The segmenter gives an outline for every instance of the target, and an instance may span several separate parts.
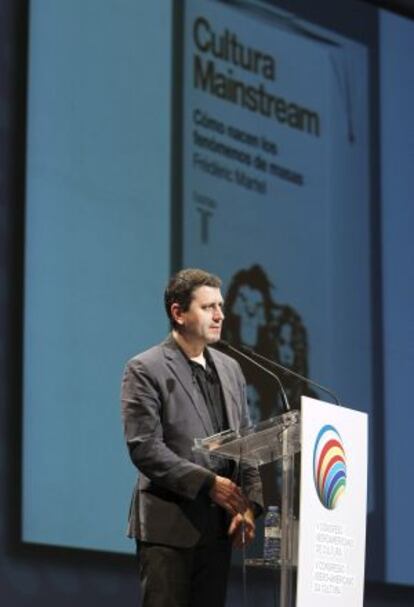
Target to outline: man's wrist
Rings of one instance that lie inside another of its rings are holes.
[[[255,519],[259,517],[262,513],[263,512],[263,508],[257,502],[251,501],[249,504],[249,506],[252,512]]]
[[[216,476],[213,472],[208,472],[202,485],[201,484],[200,493],[206,494],[208,495],[213,487],[215,482]]]

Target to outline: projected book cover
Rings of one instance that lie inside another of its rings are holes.
[[[347,404],[369,410],[371,401],[369,234],[368,67],[366,48],[358,43],[321,30],[283,14],[267,14],[218,2],[200,0],[186,3],[184,36],[183,153],[183,265],[207,267],[223,277],[226,300],[225,338],[235,344],[242,343],[291,368],[333,386]],[[247,377],[252,417],[259,420],[281,411],[276,386],[244,365]],[[300,394],[316,395],[313,389],[296,381],[287,383],[292,406],[298,406]]]

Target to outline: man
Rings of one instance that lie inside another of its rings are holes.
[[[166,341],[131,359],[126,367],[122,387],[122,408],[126,439],[132,461],[140,471],[131,505],[128,535],[137,538],[143,607],[219,607],[224,605],[232,544],[239,547],[253,539],[255,529],[254,512],[260,510],[262,500],[260,479],[257,470],[193,451],[194,438],[203,438],[230,428],[236,430],[249,424],[244,381],[238,362],[208,346],[220,340],[223,318],[223,300],[220,290],[221,282],[219,278],[201,270],[187,268],[172,277],[165,292],[165,307],[173,329]]]

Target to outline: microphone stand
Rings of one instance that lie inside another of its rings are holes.
[[[241,349],[235,347],[231,345],[225,340],[220,340],[217,344],[225,349],[235,353],[239,355],[253,365],[257,367],[277,381],[282,395],[284,408],[286,412],[292,411],[291,410],[285,390],[279,377],[275,373],[271,371],[261,364],[257,362],[253,356],[257,356],[252,350],[252,353],[245,353],[245,348]]]
[[[328,394],[332,398],[336,405],[342,406],[341,402],[335,394],[329,389],[323,386],[315,381],[308,378],[258,353],[254,351],[246,346],[242,346],[241,350],[249,354],[249,356],[257,358],[271,365],[285,373],[293,376],[303,381],[312,385]]]

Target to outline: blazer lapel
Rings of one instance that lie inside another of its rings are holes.
[[[238,430],[240,425],[240,404],[235,400],[234,393],[234,389],[231,385],[229,379],[229,375],[225,365],[222,360],[213,349],[208,348],[213,360],[222,386],[225,405],[229,426],[231,430]]]
[[[162,343],[165,356],[167,360],[167,364],[188,395],[190,400],[201,420],[207,436],[214,434],[214,430],[212,424],[207,408],[199,397],[198,390],[192,375],[190,366],[185,357],[171,335]]]

